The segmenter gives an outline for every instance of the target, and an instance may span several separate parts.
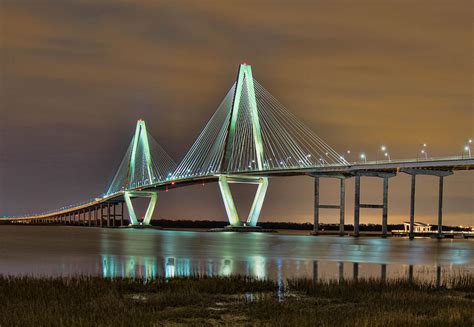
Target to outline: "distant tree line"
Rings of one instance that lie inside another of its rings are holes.
[[[153,226],[157,226],[165,228],[178,228],[201,229],[222,228],[230,224],[225,221],[205,220],[177,220],[161,219],[159,220],[152,220],[151,223]],[[306,230],[313,230],[313,223],[279,222],[261,222],[257,225],[266,229]],[[360,224],[359,231],[381,231],[383,227],[379,224]],[[320,223],[320,230],[325,231],[339,231],[339,224],[330,224]],[[470,231],[470,227],[450,226],[443,226],[443,231]],[[403,230],[403,224],[390,224],[386,226],[389,231],[396,230]],[[345,227],[345,231],[353,231],[354,228],[352,224],[347,224]],[[8,221],[4,221],[0,220],[0,225],[6,225],[13,224]],[[437,231],[437,225],[432,225],[432,231]],[[44,225],[49,225],[45,223]]]
[[[200,228],[204,229],[217,228],[222,228],[228,225],[228,222],[224,221],[206,220],[172,220],[163,219],[159,220],[152,220],[151,225],[158,226],[165,228]],[[259,222],[258,226],[268,229],[304,230],[313,230],[313,223],[277,222]],[[360,224],[359,229],[362,231],[381,231],[383,227],[379,224]],[[339,224],[326,224],[322,223],[320,226],[320,230],[325,231],[339,231]],[[464,231],[470,231],[467,227],[462,228],[458,226],[443,226],[443,230]],[[389,231],[396,230],[403,230],[403,224],[390,224],[386,226]],[[353,231],[355,227],[351,224],[347,224],[344,229],[347,231]],[[433,231],[437,230],[437,226],[433,224],[432,229]]]

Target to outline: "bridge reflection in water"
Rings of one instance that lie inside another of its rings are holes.
[[[309,278],[315,280],[336,280],[370,278],[382,279],[405,278],[409,280],[417,280],[430,281],[440,285],[444,277],[469,272],[471,268],[454,264],[445,264],[421,263],[416,265],[398,262],[384,263],[368,262],[363,260],[359,262],[349,261],[347,257],[343,257],[346,261],[338,261],[334,256],[315,260],[304,256],[300,258],[285,255],[285,247],[279,245],[283,256],[263,254],[263,251],[248,251],[248,247],[240,248],[234,248],[230,246],[233,242],[224,242],[220,245],[213,244],[213,255],[208,252],[209,243],[212,239],[193,241],[193,246],[200,246],[199,250],[188,252],[190,241],[197,234],[206,237],[212,234],[189,232],[159,232],[160,237],[144,236],[132,231],[125,233],[106,233],[101,236],[101,253],[102,275],[108,278],[120,277],[141,278],[145,279],[183,277],[200,275],[215,276],[246,275],[262,279],[270,279],[282,284],[289,278]],[[351,257],[363,259],[355,254],[364,249],[365,245],[350,245],[355,250]],[[334,249],[336,254],[341,244],[333,244]],[[306,237],[291,236],[299,239],[296,243],[300,243]],[[257,235],[252,237],[261,237]]]
[[[127,257],[102,255],[102,271],[103,277],[110,278],[124,277],[131,278],[151,279],[160,278],[187,277],[200,275],[213,276],[228,276],[242,274],[242,271],[247,271],[246,275],[261,279],[271,279],[283,285],[287,278],[299,276],[316,280],[337,280],[341,281],[349,279],[357,280],[361,278],[372,278],[384,280],[391,278],[403,278],[411,281],[418,280],[435,282],[439,286],[442,282],[443,275],[453,275],[463,270],[450,267],[419,265],[371,264],[352,262],[345,262],[313,261],[311,270],[309,264],[296,261],[288,264],[295,264],[303,274],[286,276],[284,272],[285,268],[281,259],[276,259],[275,264],[266,265],[264,257],[250,257],[249,261],[240,263],[242,269],[236,269],[234,260],[230,259],[199,261],[194,261],[189,258],[163,257],[159,258],[151,257]],[[271,273],[272,268],[278,268]]]

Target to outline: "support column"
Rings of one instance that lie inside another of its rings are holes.
[[[443,203],[443,192],[444,184],[443,186],[444,180],[444,176],[439,176],[439,189],[438,208],[438,237],[441,238],[443,237],[442,227],[443,221],[442,223]]]
[[[438,211],[438,227],[437,236],[442,238],[442,217],[443,195],[443,187],[444,177],[452,175],[454,173],[450,170],[443,170],[421,169],[411,169],[408,168],[400,170],[407,174],[411,175],[411,187],[410,210],[410,225],[409,238],[412,239],[414,238],[414,221],[415,207],[416,175],[439,176],[439,188]]]
[[[313,233],[314,235],[318,235],[319,231],[319,177],[315,177],[314,184],[314,220]]]
[[[124,202],[121,202],[121,213],[120,226],[124,226]]]
[[[152,218],[152,216],[157,200],[157,192],[127,191],[124,194],[125,203],[126,203],[130,219],[130,225],[149,225]],[[142,197],[151,198],[143,220],[142,222],[139,222],[134,209],[131,199],[133,197]]]
[[[360,207],[360,176],[356,174],[355,179],[355,195],[354,216],[354,231],[353,235],[356,237],[360,236],[359,235],[359,227]]]
[[[339,231],[341,236],[345,235],[344,234],[345,214],[345,178],[341,178],[340,181],[340,222]]]
[[[109,229],[110,225],[110,218],[111,212],[110,207],[110,203],[107,203],[107,226]]]
[[[339,234],[343,237],[345,229],[344,227],[345,223],[345,180],[350,176],[339,173],[322,173],[314,172],[309,175],[315,178],[314,183],[314,218],[312,235],[319,235],[320,219],[319,221],[320,213],[320,209],[335,209],[339,210],[340,214],[339,225]],[[320,197],[320,178],[324,178],[328,178],[339,179],[340,188],[339,203],[337,204],[321,204]]]
[[[99,225],[102,229],[103,225],[103,205],[101,204],[99,208],[100,208],[99,211],[100,209],[99,220]]]
[[[116,204],[114,203],[112,207],[112,227],[115,227],[116,209]]]
[[[264,200],[268,185],[268,177],[231,176],[221,175],[219,177],[219,186],[224,203],[230,226],[234,227],[245,226],[256,227],[256,226]],[[247,220],[244,222],[240,221],[230,189],[229,183],[252,184],[257,184],[258,186]]]
[[[412,239],[414,238],[414,224],[415,204],[415,199],[416,179],[416,175],[414,174],[412,175],[411,176],[411,189],[410,208],[410,225],[409,238]]]
[[[382,237],[386,237],[387,235],[388,212],[388,177],[384,177],[383,180],[383,198],[382,227]]]

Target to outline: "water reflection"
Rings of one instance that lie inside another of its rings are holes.
[[[150,279],[161,277],[169,278],[199,275],[216,276],[225,276],[243,274],[257,278],[275,280],[282,288],[287,278],[311,278],[315,281],[333,279],[341,281],[346,279],[373,278],[384,280],[392,278],[405,278],[411,281],[416,280],[434,281],[439,286],[442,282],[442,277],[472,271],[472,266],[456,266],[451,263],[442,267],[440,264],[414,264],[397,262],[389,263],[374,263],[369,260],[361,261],[337,260],[341,253],[353,258],[366,258],[369,253],[371,258],[384,259],[395,257],[394,244],[387,240],[368,240],[362,242],[350,238],[351,243],[334,238],[338,242],[326,244],[328,258],[316,260],[297,256],[306,250],[306,237],[300,237],[291,245],[299,251],[289,257],[285,236],[271,240],[276,242],[269,250],[260,247],[259,236],[252,236],[253,244],[248,244],[246,249],[232,247],[237,244],[241,246],[240,240],[223,234],[216,239],[213,235],[203,233],[183,232],[140,233],[127,231],[124,233],[104,233],[101,238],[101,251],[102,273],[103,277],[126,277]],[[430,252],[425,249],[408,247],[409,252],[404,254],[405,261],[410,262],[413,257],[428,256]],[[444,249],[436,248],[435,257],[443,256]],[[458,255],[466,255],[462,250],[454,249]],[[462,260],[458,257],[451,257],[452,261],[457,262]],[[382,241],[383,246],[378,245]]]
[[[474,272],[474,242],[470,240],[441,240],[423,239],[412,241],[404,239],[346,238],[324,236],[316,237],[297,235],[245,234],[142,230],[77,228],[73,227],[7,226],[0,228],[0,238],[2,242],[0,249],[0,274],[61,276],[83,274],[110,277],[130,277],[150,279],[160,277],[190,276],[195,275],[226,276],[239,274],[275,280],[282,286],[288,278],[311,278],[315,280],[377,278],[385,280],[402,277],[413,280],[426,280],[440,284],[444,278],[451,275]]]
[[[279,259],[275,259],[276,275],[266,269],[273,265],[266,265],[263,257],[250,257],[248,262],[238,264],[229,258],[218,260],[193,261],[189,258],[163,257],[159,258],[153,257],[124,257],[112,255],[102,255],[102,276],[107,278],[122,277],[152,279],[159,277],[171,278],[176,277],[186,277],[198,275],[217,276],[227,276],[244,272],[247,275],[262,279],[269,278],[275,280],[282,289],[287,278],[301,277],[312,278],[314,282],[321,280],[337,279],[341,282],[348,279],[358,280],[360,277],[387,280],[387,270],[389,270],[389,278],[405,278],[410,281],[419,280],[432,281],[439,287],[442,283],[443,273],[447,276],[458,273],[462,273],[463,269],[452,269],[452,267],[429,266],[373,264],[361,264],[357,262],[321,262],[316,260],[312,262],[312,275],[288,275],[283,272],[289,269],[293,267],[283,267],[286,263]],[[290,262],[286,264],[298,266],[298,262]],[[333,269],[337,270],[336,276],[332,273]]]

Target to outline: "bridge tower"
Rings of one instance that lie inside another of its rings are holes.
[[[262,140],[262,135],[253,79],[251,66],[244,63],[240,65],[235,86],[230,115],[227,130],[227,135],[224,145],[224,150],[220,163],[220,171],[226,171],[233,158],[236,151],[235,147],[242,146],[236,141],[238,119],[246,115],[251,123],[251,132],[252,146],[255,152],[251,162],[256,164],[255,170],[260,171],[264,170],[263,164],[264,160],[264,150]],[[232,227],[239,227],[243,226],[256,227],[268,186],[268,177],[251,176],[247,176],[228,174],[219,174],[219,186],[224,203],[229,222]],[[237,212],[234,200],[229,185],[230,183],[251,184],[257,184],[258,186],[249,214],[246,221],[242,222]],[[248,111],[244,113],[238,111]]]
[[[107,191],[106,195],[112,195],[118,193],[122,193],[128,210],[131,226],[144,225],[149,225],[157,200],[157,192],[142,190],[151,188],[156,184],[170,178],[176,166],[173,160],[153,138],[147,131],[145,121],[141,119],[137,121],[135,132],[129,147],[115,176]],[[149,198],[150,201],[142,222],[138,218],[132,202],[132,198]]]
[[[231,227],[256,227],[268,186],[268,175],[273,174],[284,174],[306,168],[336,164],[343,164],[347,163],[343,158],[290,112],[257,81],[253,78],[251,66],[243,62],[239,67],[236,81],[230,89],[207,124],[173,174],[173,178],[192,182],[205,176],[218,178],[219,186],[229,222]],[[238,215],[230,188],[231,183],[250,184],[259,185],[247,219],[242,221]]]

